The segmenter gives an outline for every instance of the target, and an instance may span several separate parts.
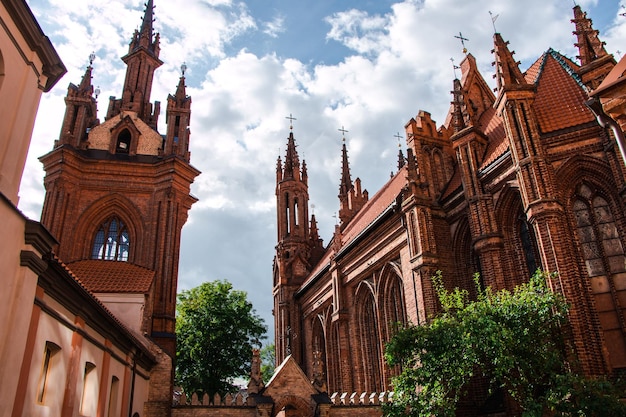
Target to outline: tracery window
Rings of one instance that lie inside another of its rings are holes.
[[[118,261],[128,261],[130,244],[128,231],[126,226],[118,217],[113,216],[103,223],[97,232],[95,237],[92,252],[92,259],[96,259]]]
[[[594,195],[587,185],[580,186],[579,195],[573,205],[574,214],[588,273],[592,277],[626,272],[626,266],[623,246],[619,236],[614,217],[606,199],[599,195]]]
[[[581,248],[594,297],[596,311],[603,330],[605,346],[609,354],[612,368],[626,368],[626,345],[624,335],[624,306],[620,301],[625,299],[626,293],[625,287],[626,281],[626,257],[613,212],[607,200],[602,196],[592,190],[586,185],[581,185],[572,206]]]

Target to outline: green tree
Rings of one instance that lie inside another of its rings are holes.
[[[392,365],[402,365],[402,372],[393,382],[395,393],[394,402],[384,408],[385,416],[454,416],[459,401],[465,393],[469,383],[475,377],[487,378],[492,390],[501,389],[517,402],[526,417],[539,417],[547,414],[557,416],[626,416],[626,406],[618,401],[618,396],[612,384],[605,380],[587,379],[571,371],[566,360],[567,346],[563,337],[562,326],[567,323],[568,306],[564,298],[546,287],[546,274],[538,272],[528,283],[518,287],[512,292],[506,291],[494,292],[480,289],[478,277],[475,278],[478,294],[477,300],[471,302],[467,291],[458,289],[448,291],[444,288],[440,272],[432,279],[442,308],[441,313],[422,326],[411,325],[399,331],[386,346],[385,358]]]
[[[184,291],[178,295],[176,328],[177,343],[176,364],[176,382],[189,395],[195,392],[208,392],[210,396],[236,391],[233,381],[238,377],[247,377],[249,373],[253,347],[260,347],[260,340],[265,338],[266,329],[263,319],[257,315],[251,303],[247,301],[247,293],[233,289],[231,283],[224,281],[204,282],[197,287]]]
[[[260,352],[261,366],[261,372],[264,384],[267,384],[273,375],[276,365],[275,346],[274,342],[263,347]]]

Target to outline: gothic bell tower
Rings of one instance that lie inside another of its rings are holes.
[[[300,341],[301,326],[295,294],[309,272],[322,243],[317,234],[317,227],[314,216],[309,224],[308,211],[308,175],[305,161],[301,166],[292,129],[288,138],[284,163],[279,156],[277,163],[276,175],[277,223],[278,241],[274,263],[274,281],[273,285],[274,305],[276,359],[279,364],[289,355],[293,356],[296,362],[300,363],[302,356]]]
[[[46,195],[42,215],[42,222],[60,242],[56,254],[72,270],[88,289],[97,292],[93,285],[113,293],[147,292],[141,328],[170,355],[175,355],[175,312],[181,230],[187,219],[189,209],[197,199],[190,194],[190,185],[200,172],[190,164],[189,141],[189,127],[191,98],[186,95],[184,69],[175,94],[168,97],[166,124],[166,134],[159,133],[157,123],[160,110],[160,102],[150,103],[150,97],[154,72],[162,63],[159,59],[159,35],[153,32],[154,0],[148,0],[140,29],[134,32],[127,55],[122,58],[128,68],[121,98],[111,97],[105,121],[100,123],[96,116],[96,99],[91,82],[93,67],[89,66],[79,86],[70,83],[66,100],[66,111],[61,133],[52,151],[40,158],[44,166]],[[138,289],[141,281],[144,289]]]

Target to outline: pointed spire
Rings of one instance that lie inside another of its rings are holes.
[[[495,77],[497,81],[497,91],[500,92],[503,88],[515,85],[528,85],[528,84],[519,68],[519,62],[514,60],[513,56],[515,52],[508,49],[509,41],[505,42],[499,33],[494,33],[494,50],[491,51],[495,54],[495,61],[492,65],[496,65],[496,72]]]
[[[93,93],[93,87],[91,82],[92,78],[92,71],[93,69],[91,65],[86,68],[85,73],[78,88],[79,95],[91,96]]]
[[[580,6],[576,5],[573,10],[574,12],[574,18],[570,21],[575,24],[576,30],[572,33],[577,36],[577,42],[575,45],[579,50],[579,55],[577,57],[583,66],[589,64],[598,59],[608,55],[603,42],[598,37],[599,31],[593,29],[592,20],[588,18],[586,12],[583,12]]]
[[[308,177],[306,161],[303,158],[302,165],[301,174],[302,180],[304,184],[308,184]]]
[[[287,149],[285,158],[283,179],[299,179],[299,174],[300,164],[299,159],[296,148],[295,139],[292,131],[291,130],[288,139]]]
[[[315,214],[312,214],[310,222],[310,239],[315,242],[319,240],[320,239],[319,235],[319,231],[316,219]]]
[[[154,9],[153,0],[149,0],[145,5],[145,10],[139,35],[140,41],[140,45],[146,47],[152,43],[153,35]]]
[[[283,177],[283,171],[282,160],[280,156],[279,155],[277,159],[276,170],[276,176],[277,176],[276,180],[277,184],[282,181]]]
[[[347,152],[347,148],[344,140],[342,148],[342,174],[340,184],[340,196],[347,196],[350,191],[353,187],[351,178],[349,165]]]
[[[453,91],[450,92],[453,94],[452,111],[452,123],[454,132],[456,133],[464,129],[468,126],[467,119],[469,119],[469,116],[465,110],[465,104],[464,102],[461,81],[457,79],[454,79],[453,84]]]
[[[186,92],[185,79],[184,75],[180,77],[178,86],[175,94],[175,98],[177,103],[182,103],[187,97]]]

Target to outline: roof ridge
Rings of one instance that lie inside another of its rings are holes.
[[[75,261],[69,262],[66,264],[68,267],[79,263],[92,262],[103,262],[101,263],[109,262],[118,264],[123,265],[128,265],[145,270],[149,272],[153,272],[155,271],[151,269],[134,263],[129,261],[108,260],[106,259],[81,259]]]
[[[553,49],[554,48],[549,48],[545,55],[551,55],[561,66],[574,80],[585,92],[589,92],[588,88],[583,83],[582,79],[574,68],[572,68],[566,60],[566,57],[559,52]],[[545,63],[545,59],[540,69],[538,75],[540,75],[543,70]]]

